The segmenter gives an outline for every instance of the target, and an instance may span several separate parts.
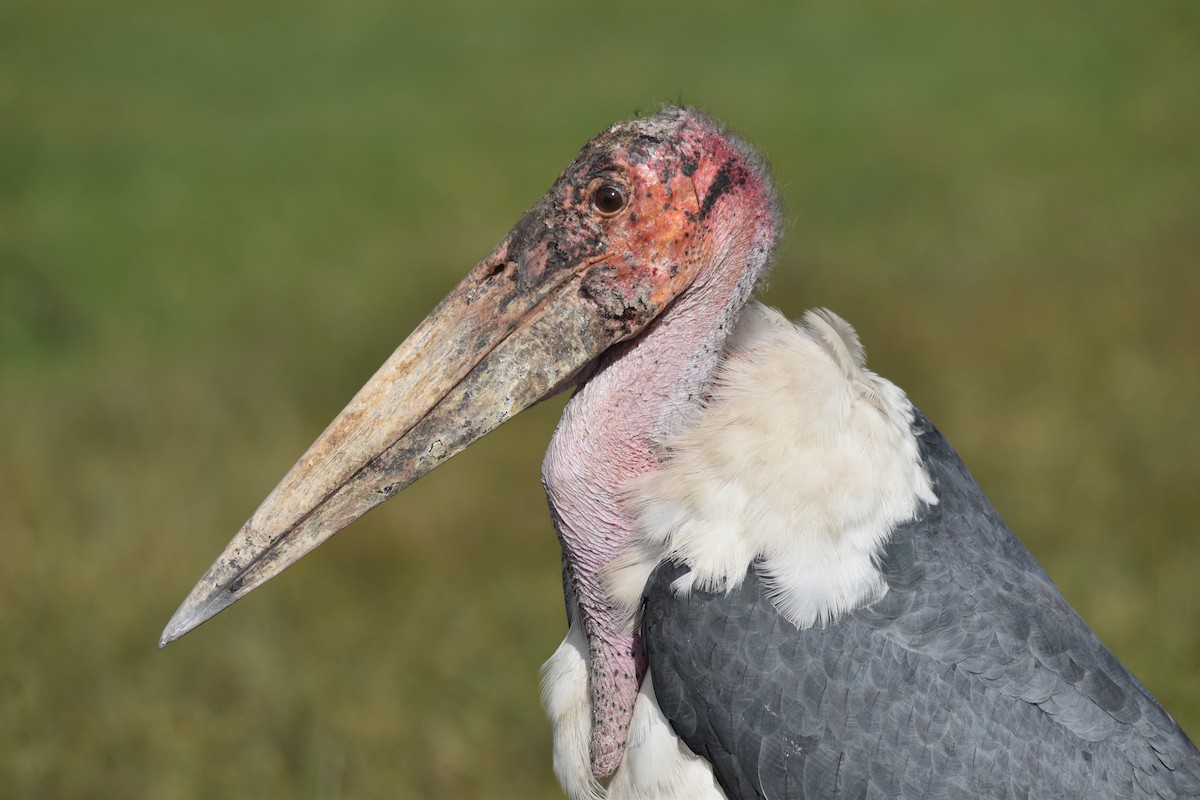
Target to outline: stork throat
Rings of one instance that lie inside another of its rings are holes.
[[[569,612],[586,635],[591,721],[589,756],[593,776],[601,782],[610,777],[620,765],[637,695],[646,669],[645,658],[630,615],[610,600],[605,570],[624,549],[632,531],[632,520],[620,506],[620,486],[653,466],[648,449],[636,455],[626,442],[617,442],[602,432],[622,428],[605,425],[592,436],[579,424],[589,416],[590,391],[581,391],[571,401],[543,463],[543,480],[564,558],[564,582]]]

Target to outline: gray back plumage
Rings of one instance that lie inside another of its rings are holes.
[[[684,569],[668,562],[657,567],[645,589],[643,634],[659,705],[686,745],[712,762],[717,779],[731,798],[843,798],[1200,797],[1200,753],[1161,706],[1096,637],[1025,548],[1006,527],[946,440],[918,413],[914,427],[940,502],[896,529],[880,561],[889,589],[882,599],[827,626],[798,630],[775,611],[753,567],[740,587],[727,595],[695,591],[680,599],[669,587]]]

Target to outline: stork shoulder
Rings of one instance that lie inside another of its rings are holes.
[[[690,568],[676,584],[676,590],[733,591],[754,563],[779,611],[799,628],[827,621],[881,598],[887,586],[877,566],[880,551],[894,527],[914,518],[922,504],[937,503],[912,430],[913,409],[901,389],[866,369],[864,352],[852,327],[830,311],[810,311],[798,326],[776,311],[754,302],[744,310],[708,397],[685,416],[683,424],[662,442],[661,466],[626,488],[638,521],[636,544],[611,570],[613,597],[634,611],[650,571],[666,557]]]
[[[688,747],[709,759],[730,796],[785,796],[790,786],[803,786],[803,796],[976,797],[1200,797],[1200,753],[1141,683],[1105,648],[995,512],[952,448],[919,413],[914,421],[923,459],[938,490],[939,503],[896,528],[885,545],[880,565],[889,589],[884,597],[825,626],[798,629],[781,618],[762,576],[752,567],[736,590],[680,597],[674,587],[689,569],[682,563],[663,563],[654,570],[644,593],[642,632],[661,710]]]

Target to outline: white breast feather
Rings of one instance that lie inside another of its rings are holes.
[[[683,797],[692,800],[726,800],[726,796],[717,783],[709,763],[690,751],[674,731],[659,707],[654,691],[652,671],[647,671],[636,701],[623,760],[609,785],[608,800],[676,800]]]
[[[877,600],[887,589],[876,563],[880,550],[894,527],[915,517],[921,503],[937,503],[912,430],[913,408],[901,390],[865,368],[865,354],[851,326],[829,311],[811,311],[795,326],[775,310],[753,303],[745,308],[709,400],[688,419],[680,432],[663,443],[662,467],[628,486],[628,499],[639,521],[637,543],[610,572],[612,596],[630,611],[632,625],[648,573],[666,556],[679,560],[691,569],[676,585],[676,590],[728,591],[739,584],[752,564],[767,583],[778,611],[800,628],[820,623]]]
[[[587,642],[580,626],[574,622],[562,644],[542,668],[542,701],[552,726],[555,772],[564,791],[571,800],[674,800],[679,797],[694,800],[725,800],[708,763],[688,750],[672,729],[657,704],[650,673],[646,675],[635,704],[622,762],[606,788],[592,777],[589,753],[591,715]]]
[[[564,791],[571,800],[596,800],[604,797],[604,790],[592,775],[590,757],[591,705],[589,686],[588,646],[576,613],[575,619],[561,645],[542,667],[541,693],[543,706],[551,723],[552,731],[554,771]]]

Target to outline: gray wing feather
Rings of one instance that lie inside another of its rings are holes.
[[[691,750],[707,758],[730,798],[1200,797],[1200,753],[1165,711],[1086,626],[1030,554],[1007,529],[949,445],[922,415],[914,424],[940,502],[894,532],[881,563],[890,591],[879,601],[826,626],[798,630],[777,613],[753,567],[740,587],[727,595],[696,592],[679,598],[669,586],[685,569],[665,562],[651,576],[644,597],[643,634],[660,707]]]

